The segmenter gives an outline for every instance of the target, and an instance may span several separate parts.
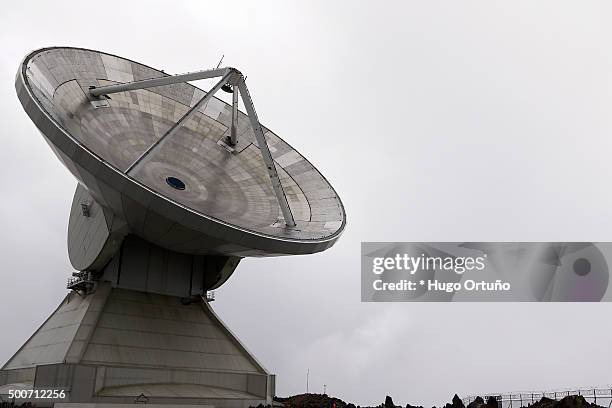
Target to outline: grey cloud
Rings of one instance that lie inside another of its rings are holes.
[[[213,66],[224,53],[226,62],[247,73],[250,89],[262,120],[315,164],[336,188],[346,206],[349,226],[337,245],[322,255],[246,261],[218,294],[214,307],[267,368],[278,375],[278,395],[305,392],[305,372],[310,367],[311,390],[320,391],[324,382],[331,394],[360,403],[380,403],[387,393],[403,403],[439,404],[457,393],[558,387],[609,382],[609,349],[612,333],[604,324],[612,311],[610,304],[360,304],[360,241],[610,241],[612,197],[606,185],[612,141],[610,70],[610,6],[604,3],[488,1],[394,3],[356,2],[253,3],[153,2],[37,2],[7,3],[0,18],[0,109],[3,121],[0,155],[2,290],[0,360],[6,360],[56,306],[65,292],[64,281],[71,271],[65,243],[69,206],[76,181],[59,165],[18,104],[13,85],[18,62],[30,50],[49,45],[83,46],[126,56],[173,73]]]

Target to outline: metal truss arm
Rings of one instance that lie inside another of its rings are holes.
[[[241,76],[237,84],[240,91],[240,95],[247,111],[263,160],[267,168],[268,174],[274,191],[282,213],[287,226],[292,227],[296,225],[280,180],[273,160],[264,135],[263,130],[257,116],[254,105],[242,76]]]
[[[209,101],[219,89],[228,82],[233,73],[230,71],[224,75],[222,79],[197,103],[184,115],[159,139],[144,152],[126,171],[127,175],[131,176],[138,172],[139,169],[143,167],[149,157],[160,149],[171,136],[176,133],[181,126],[203,105]]]
[[[232,90],[233,90],[232,97],[232,110],[230,135],[229,140],[229,144],[233,146],[237,145],[237,130],[238,110],[238,106],[239,90],[237,86],[234,86]]]
[[[235,71],[231,68],[216,68],[218,69],[205,70],[176,75],[162,77],[142,80],[121,84],[97,87],[90,90],[90,94],[97,97],[98,96],[127,91],[154,87],[204,79],[207,79],[224,76],[230,72]]]
[[[250,122],[255,134],[258,146],[267,169],[269,177],[286,225],[292,228],[296,225],[267,143],[252,100],[245,83],[243,75],[237,70],[233,68],[219,68],[171,76],[148,79],[121,84],[97,87],[90,90],[91,95],[97,97],[114,93],[148,88],[222,76],[222,78],[213,88],[158,140],[143,153],[126,171],[126,175],[133,176],[144,165],[153,153],[157,152],[172,135],[204,104],[211,99],[218,90],[228,83],[233,84],[232,111],[232,120],[230,134],[230,143],[235,145],[237,141],[238,90],[247,111]]]

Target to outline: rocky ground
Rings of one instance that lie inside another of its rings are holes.
[[[361,407],[324,394],[301,394],[285,398],[275,397],[274,407],[294,408],[404,408],[402,405],[395,405],[391,397],[387,396],[384,402],[374,407]],[[598,405],[587,402],[583,396],[574,395],[568,396],[558,401],[547,398],[543,398],[534,404],[530,404],[523,408],[605,408]],[[478,397],[466,407],[456,394],[451,402],[439,408],[499,408],[496,400],[492,397],[485,401],[480,397]],[[0,408],[35,408],[35,406],[29,403],[21,404],[16,404],[4,401],[0,403]],[[417,406],[406,403],[405,408],[422,408],[422,406]],[[273,408],[273,407],[261,405],[255,408]]]
[[[403,405],[395,405],[391,397],[387,396],[384,401],[374,407],[361,407],[349,402],[323,394],[302,394],[284,398],[278,397],[275,398],[275,406],[281,406],[287,408],[404,408]],[[589,402],[581,396],[575,395],[573,396],[568,396],[560,400],[555,400],[544,398],[534,404],[530,404],[523,408],[605,408]],[[499,408],[496,400],[492,397],[485,401],[480,397],[478,397],[466,407],[456,394],[451,402],[439,408]],[[406,404],[405,408],[424,408],[421,406]]]

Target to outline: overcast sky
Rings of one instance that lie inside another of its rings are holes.
[[[220,58],[245,73],[261,120],[308,158],[333,184],[345,204],[349,223],[341,240],[327,252],[309,256],[244,260],[228,283],[218,291],[214,308],[270,372],[277,374],[277,394],[282,396],[305,392],[306,372],[310,368],[310,391],[321,392],[325,383],[329,394],[358,403],[381,403],[387,393],[398,403],[439,404],[458,393],[543,389],[612,383],[611,304],[381,304],[360,302],[360,241],[612,241],[611,153],[612,147],[612,8],[605,2],[519,1],[309,2],[102,1],[6,1],[0,16],[0,112],[3,124],[0,151],[0,254],[2,261],[0,360],[6,361],[61,301],[71,269],[67,254],[66,235],[70,205],[76,182],[55,157],[21,108],[14,91],[14,77],[21,59],[32,49],[56,45],[79,46],[109,52],[175,73],[215,66]]]

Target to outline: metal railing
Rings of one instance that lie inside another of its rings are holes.
[[[70,289],[75,286],[79,285],[80,283],[88,281],[89,276],[88,272],[73,272],[71,277],[67,279],[67,288]]]
[[[66,288],[75,291],[82,294],[89,294],[93,290],[95,286],[95,282],[92,278],[91,273],[86,271],[78,271],[72,273],[72,277],[68,278]]]
[[[495,393],[481,394],[480,396],[486,402],[489,397],[494,397],[498,402],[498,408],[517,408],[526,407],[536,402],[540,401],[543,397],[555,400],[559,400],[567,396],[578,395],[582,396],[588,401],[604,407],[612,408],[612,385],[607,386],[587,388],[566,389],[550,391],[505,393]],[[466,406],[470,403],[475,400],[478,395],[472,395],[461,399]]]

